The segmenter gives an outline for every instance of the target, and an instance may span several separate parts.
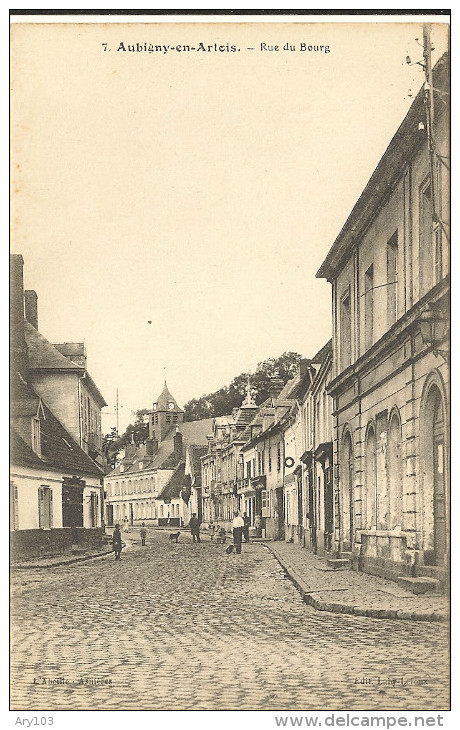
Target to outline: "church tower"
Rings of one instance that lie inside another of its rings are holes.
[[[168,433],[174,429],[179,424],[183,423],[184,412],[178,405],[176,400],[170,393],[165,380],[165,382],[163,390],[157,400],[153,403],[153,407],[149,419],[149,439],[156,438],[160,442],[165,438]]]

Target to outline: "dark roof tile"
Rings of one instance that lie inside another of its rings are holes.
[[[14,400],[12,404],[13,437],[12,463],[19,466],[24,465],[30,465],[62,472],[76,476],[90,476],[101,477],[103,472],[82,449],[30,386],[24,386],[21,397]],[[23,440],[14,429],[14,421],[15,417],[31,416],[29,402],[42,404],[39,410],[40,427],[41,456],[37,455]],[[33,460],[30,453],[34,455]],[[28,413],[23,413],[24,409]]]
[[[28,322],[24,321],[24,329],[29,361],[30,370],[43,369],[50,369],[65,370],[77,372],[83,372],[84,368],[71,361],[63,355],[40,333]]]
[[[185,463],[183,461],[179,463],[170,479],[156,498],[158,500],[179,498],[184,490],[186,486],[185,471]]]

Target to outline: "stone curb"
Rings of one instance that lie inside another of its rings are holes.
[[[265,547],[271,552],[301,595],[306,604],[319,611],[338,613],[363,617],[386,619],[393,619],[432,622],[449,622],[449,617],[445,614],[433,612],[414,611],[406,610],[365,608],[361,606],[353,606],[349,604],[325,601],[315,598],[313,595],[319,591],[312,591],[305,581],[297,572],[294,568],[285,562],[276,551],[269,545],[264,543]]]
[[[28,564],[19,564],[15,565],[14,563],[10,565],[10,570],[34,569],[51,568],[89,560],[111,554],[113,550],[108,550],[106,551],[89,555],[74,557],[67,560],[63,560],[56,562],[48,562]]]

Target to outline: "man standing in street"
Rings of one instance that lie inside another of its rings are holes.
[[[115,560],[120,560],[120,556],[122,548],[122,538],[120,530],[120,526],[118,523],[115,525],[115,529],[112,536],[112,548],[115,554]]]
[[[200,522],[195,513],[193,513],[189,525],[193,541],[193,542],[201,543],[200,536]]]
[[[249,536],[250,518],[247,514],[246,511],[243,515],[244,526],[243,529],[243,535],[245,543],[249,543]]]
[[[236,553],[239,554],[241,553],[242,538],[244,525],[244,521],[237,511],[234,514],[234,518],[232,523],[233,537],[235,548]]]
[[[141,541],[141,545],[144,546],[146,545],[147,530],[146,529],[145,524],[143,521],[140,532]]]

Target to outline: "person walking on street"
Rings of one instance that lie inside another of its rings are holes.
[[[190,528],[192,537],[194,542],[201,543],[200,536],[200,522],[195,513],[193,513],[189,523]]]
[[[241,553],[242,538],[244,525],[244,521],[237,511],[234,514],[234,518],[232,522],[233,538],[236,553],[239,554]]]
[[[120,529],[120,525],[118,523],[115,525],[115,529],[112,536],[112,548],[115,554],[115,560],[120,560],[120,556],[122,548],[122,538]]]
[[[141,530],[140,529],[141,545],[145,547],[146,543],[147,531],[145,527],[145,523],[142,523]]]
[[[243,529],[243,535],[245,543],[249,543],[249,536],[250,518],[247,514],[246,511],[243,515],[244,526]]]

